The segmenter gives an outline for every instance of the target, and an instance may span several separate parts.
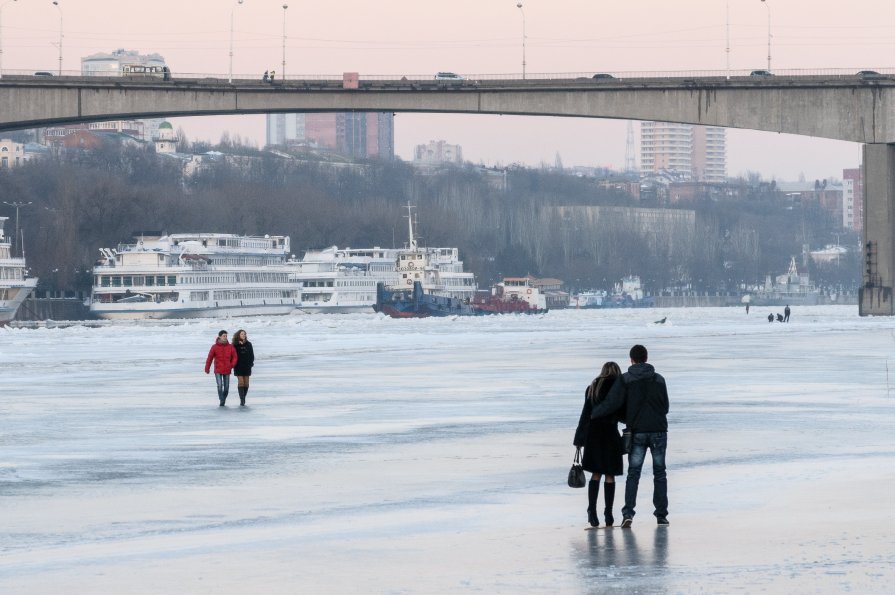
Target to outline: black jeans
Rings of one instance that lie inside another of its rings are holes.
[[[654,515],[658,517],[664,517],[668,515],[667,483],[665,459],[667,443],[667,432],[652,432],[648,433],[634,433],[633,438],[632,450],[628,457],[628,470],[625,493],[625,505],[622,511],[624,518],[634,518],[639,482],[647,448],[649,449],[652,458],[654,487],[653,493]]]

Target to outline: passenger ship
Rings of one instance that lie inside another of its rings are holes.
[[[26,278],[24,257],[14,257],[11,248],[11,244],[4,234],[4,225],[8,217],[0,217],[0,326],[12,320],[21,304],[36,286],[38,278]]]
[[[426,293],[468,302],[475,294],[477,287],[474,274],[465,270],[457,248],[420,247],[415,236],[408,205],[408,244],[403,248],[340,249],[335,246],[322,250],[309,250],[301,260],[288,262],[293,269],[290,278],[302,286],[300,311],[311,313],[326,313],[369,312],[377,301],[377,282],[389,287],[412,288],[414,281],[419,281]]]
[[[285,265],[290,247],[289,236],[246,236],[210,233],[186,233],[166,235],[139,236],[134,244],[119,245],[117,249],[101,249],[102,260],[93,270],[94,280],[90,309],[93,314],[103,319],[184,318],[289,314],[300,302],[300,291],[289,279],[289,268]]]

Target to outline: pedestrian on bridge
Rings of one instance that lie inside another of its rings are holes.
[[[268,83],[270,79],[269,73],[266,69],[262,77],[262,82],[267,83]]]

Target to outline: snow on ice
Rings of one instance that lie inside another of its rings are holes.
[[[313,316],[0,330],[0,593],[16,593],[562,592],[636,591],[641,592],[886,592],[895,580],[895,515],[889,501],[895,490],[895,367],[895,318],[859,318],[854,307],[795,307],[790,324],[767,323],[767,309],[755,307],[748,317],[740,308],[712,309],[555,311],[545,315],[396,321],[375,315]],[[652,515],[649,460],[644,469],[634,527],[586,531],[586,493],[564,485],[584,388],[606,359],[627,366],[627,350],[638,341],[650,348],[650,360],[668,381],[671,403],[668,461],[670,528],[658,530]],[[240,410],[233,382],[227,408],[218,408],[213,378],[202,373],[205,355],[219,329],[246,329],[257,356],[247,408]]]

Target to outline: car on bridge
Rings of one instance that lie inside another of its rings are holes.
[[[855,74],[860,78],[864,80],[870,80],[886,78],[883,75],[876,71],[872,70],[861,70]]]
[[[757,69],[759,70],[754,70],[750,72],[750,76],[755,77],[769,77],[774,76],[773,73],[768,70],[764,69]]]
[[[595,73],[591,78],[595,80],[611,80],[616,78],[612,75],[607,73]]]
[[[451,72],[437,72],[434,77],[435,80],[444,81],[466,81],[465,77]]]

